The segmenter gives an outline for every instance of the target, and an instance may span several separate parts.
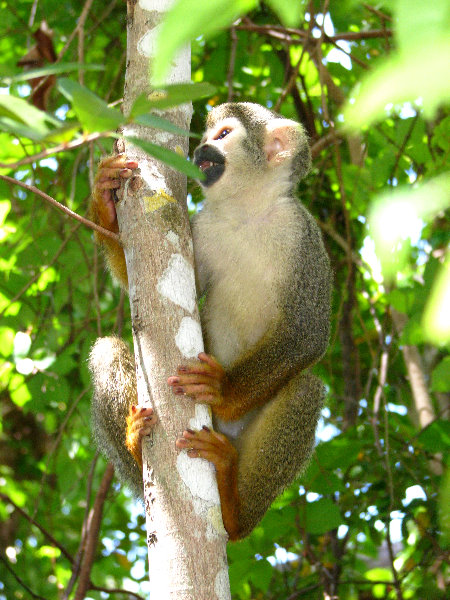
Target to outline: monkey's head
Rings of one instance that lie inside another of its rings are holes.
[[[194,162],[204,172],[206,179],[201,183],[209,197],[212,191],[229,194],[247,183],[279,180],[287,181],[291,188],[308,172],[311,162],[310,150],[307,137],[302,126],[296,122],[282,117],[259,105],[251,103],[226,103],[216,107],[209,113],[206,123],[206,131],[199,145],[194,152]]]

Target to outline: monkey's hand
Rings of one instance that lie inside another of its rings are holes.
[[[138,166],[137,161],[129,161],[124,154],[109,156],[101,161],[94,182],[94,186],[92,195],[93,199],[91,207],[91,216],[96,223],[109,230],[117,233],[118,229],[117,218],[113,194],[113,190],[119,188],[121,184],[121,178],[126,179],[130,177]]]
[[[173,388],[173,392],[177,395],[187,395],[193,398],[196,402],[208,404],[215,408],[222,406],[224,402],[224,392],[226,380],[226,373],[220,364],[211,356],[203,352],[198,355],[199,361],[192,362],[178,367],[176,376],[172,376],[168,378],[168,384]]]
[[[137,407],[132,404],[127,420],[127,425],[125,445],[142,470],[142,438],[151,433],[153,428],[157,422],[157,418],[151,407]]]
[[[231,540],[237,539],[239,535],[239,507],[240,503],[237,483],[238,465],[238,452],[225,435],[212,431],[204,425],[201,430],[195,431],[188,429],[183,432],[183,436],[176,441],[176,446],[180,449],[187,449],[187,455],[191,458],[203,458],[213,463],[216,469],[216,475],[221,503],[223,522]]]

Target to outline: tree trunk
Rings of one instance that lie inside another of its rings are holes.
[[[226,558],[226,534],[222,521],[219,497],[212,464],[202,459],[190,459],[185,451],[176,452],[175,441],[186,428],[198,429],[205,425],[211,426],[211,416],[207,407],[173,395],[167,384],[167,377],[174,374],[179,364],[195,357],[204,349],[196,300],[192,244],[186,204],[186,177],[150,157],[129,143],[118,142],[118,151],[124,150],[129,158],[139,162],[140,172],[127,183],[119,196],[117,211],[121,238],[124,248],[128,273],[139,405],[152,405],[159,419],[151,440],[145,441],[143,449],[145,506],[146,512],[151,600],[221,600],[230,598]],[[142,0],[128,2],[127,61],[123,112],[128,113],[135,98],[142,93],[150,94],[149,71],[157,25],[161,19],[162,0]],[[155,142],[187,155],[188,139],[134,125],[124,128],[123,134]],[[190,49],[185,47],[179,54],[167,83],[190,82]],[[189,129],[192,110],[190,103],[165,112],[163,116],[185,129]]]

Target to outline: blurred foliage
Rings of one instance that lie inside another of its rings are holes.
[[[233,597],[241,600],[338,597],[343,600],[445,598],[449,538],[449,478],[445,471],[449,441],[449,359],[445,339],[448,260],[448,224],[444,210],[448,202],[449,115],[446,107],[448,78],[444,70],[449,27],[447,4],[400,0],[373,4],[353,0],[297,2],[274,0],[265,4],[233,1],[220,23],[203,18],[212,3],[187,2],[203,20],[192,44],[192,81],[214,85],[214,96],[195,101],[192,132],[200,135],[207,110],[228,99],[258,102],[304,123],[310,137],[315,161],[312,172],[300,186],[299,197],[318,219],[334,267],[333,328],[328,355],[315,369],[327,385],[328,395],[318,435],[318,446],[308,470],[276,502],[249,538],[228,548]],[[0,369],[0,599],[73,598],[87,519],[104,472],[105,460],[96,456],[89,429],[90,382],[85,359],[96,336],[116,332],[131,340],[128,304],[107,273],[89,230],[22,187],[0,179],[0,354],[3,359]],[[126,51],[124,3],[94,3],[81,24],[84,36],[73,35],[83,8],[75,0],[14,3],[0,0],[2,12],[0,114],[0,173],[40,189],[78,213],[85,215],[96,162],[113,147],[110,132],[123,119],[117,105],[122,97]],[[145,526],[141,509],[116,482],[106,500],[89,598],[147,597]],[[212,36],[212,31],[249,7],[255,8],[232,28]],[[133,116],[147,118],[150,126],[165,128],[144,102]],[[20,65],[33,49],[41,57],[28,65],[38,69],[31,80]],[[193,212],[201,199],[198,185],[191,181],[189,206]],[[352,131],[340,127],[354,114],[356,126]],[[193,33],[180,30],[180,39]],[[51,30],[40,25],[45,17]]]

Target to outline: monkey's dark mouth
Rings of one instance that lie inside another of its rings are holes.
[[[205,144],[196,149],[194,153],[194,162],[205,175],[205,179],[200,183],[206,187],[209,187],[219,179],[225,170],[225,157],[216,147]]]
[[[216,163],[207,160],[202,162],[198,165],[198,166],[201,171],[203,172],[207,170],[208,168],[213,167]]]

